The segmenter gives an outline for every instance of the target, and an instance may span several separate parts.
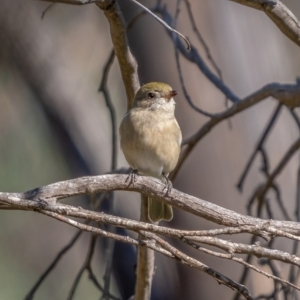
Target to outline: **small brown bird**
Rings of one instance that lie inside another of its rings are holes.
[[[140,175],[152,176],[160,179],[165,182],[169,173],[175,168],[178,161],[182,136],[181,131],[174,114],[175,108],[175,100],[172,98],[178,94],[168,84],[157,82],[152,82],[144,85],[137,91],[132,108],[127,112],[122,121],[120,127],[121,147],[128,163],[133,170],[137,170]],[[170,221],[173,217],[172,207],[156,199],[149,198],[149,208],[148,212],[149,218],[153,223],[162,220]]]

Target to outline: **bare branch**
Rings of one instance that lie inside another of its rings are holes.
[[[158,17],[149,9],[136,0],[130,0],[139,6],[153,17],[160,23],[164,26],[170,31],[180,36],[186,42],[187,46],[187,50],[189,50],[191,49],[191,45],[187,38],[182,34],[176,30],[174,29],[170,26],[163,20]]]
[[[104,282],[104,292],[102,298],[102,299],[107,300],[111,297],[109,295],[112,270],[113,258],[115,245],[115,241],[113,239],[109,239],[106,244],[105,247],[105,260],[106,264],[105,271],[103,278]],[[114,203],[113,205],[114,199],[114,192],[110,192],[109,194],[109,198],[107,200],[109,201],[108,206],[108,213],[111,213],[110,214],[114,212]],[[109,225],[107,229],[105,230],[114,233],[116,232],[116,228],[110,225]]]
[[[185,47],[185,46],[179,39],[175,38],[173,34],[169,32],[169,35],[172,39],[175,46],[185,58],[189,61],[193,62],[208,79],[229,99],[234,103],[240,101],[239,97],[238,97],[231,91],[229,87],[225,85],[221,79],[219,78],[211,71],[198,52],[197,48],[191,45],[191,49],[189,52]],[[155,12],[161,14],[164,21],[169,24],[173,24],[173,18],[166,9],[166,7],[164,7],[158,3],[156,7],[152,10]]]
[[[41,15],[41,19],[43,19],[48,11],[52,8],[54,8],[52,7],[56,4],[54,3],[50,3],[44,10]]]
[[[50,265],[40,277],[38,280],[29,292],[25,297],[24,299],[27,300],[31,300],[33,299],[36,292],[42,283],[50,273],[55,267],[66,252],[71,249],[82,233],[82,231],[78,231],[73,237],[67,245],[58,253],[56,257]]]
[[[294,110],[294,108],[290,108],[289,110],[293,118],[297,125],[298,129],[300,129],[300,122],[299,118],[297,114]]]
[[[155,235],[154,234],[142,231],[141,234],[147,238],[138,241],[132,238],[120,236],[116,234],[112,234],[97,228],[87,225],[82,224],[78,222],[62,216],[56,213],[48,212],[44,210],[40,210],[40,212],[47,215],[73,226],[89,232],[93,232],[94,234],[98,234],[104,237],[109,237],[121,241],[135,245],[141,245],[146,246],[163,254],[168,256],[168,257],[176,259],[183,263],[187,264],[206,273],[211,276],[215,278],[218,282],[223,284],[237,291],[243,295],[247,299],[253,299],[246,288],[220,273],[216,271],[196,260],[186,255],[163,240]],[[92,255],[93,251],[93,247],[90,247],[88,253],[85,263],[78,274],[76,278],[68,299],[72,299],[74,292],[79,280],[87,266],[90,262]],[[152,278],[145,277],[151,281],[147,283],[151,285]],[[115,299],[117,298],[111,295],[110,294],[110,298]],[[154,239],[158,244],[153,243]],[[142,296],[146,295],[142,292]],[[136,293],[135,298],[138,296]]]
[[[244,172],[243,172],[237,185],[238,188],[241,192],[242,190],[244,181],[257,153],[261,150],[263,144],[268,136],[268,135],[274,124],[277,119],[277,118],[282,107],[282,105],[280,104],[278,104],[269,122],[260,139],[258,143],[245,168]]]
[[[274,170],[270,175],[268,179],[264,185],[263,185],[258,194],[258,196],[261,200],[262,199],[264,198],[266,193],[271,186],[273,186],[273,183],[275,179],[280,173],[283,169],[286,164],[288,163],[291,158],[300,147],[300,138],[298,138],[291,146],[282,158],[275,169]]]
[[[207,58],[211,63],[217,74],[222,81],[223,81],[223,78],[221,70],[218,66],[212,55],[210,50],[207,44],[201,34],[196,24],[196,22],[193,15],[191,5],[189,0],[184,0],[185,4],[186,4],[187,10],[192,27],[193,31],[194,31],[198,38],[198,39],[203,47],[206,54]]]
[[[202,243],[219,248],[226,251],[232,255],[236,253],[241,254],[250,254],[255,256],[259,258],[262,257],[273,259],[298,266],[300,266],[300,257],[281,251],[272,249],[268,249],[261,246],[257,243],[251,245],[247,245],[239,243],[235,243],[217,238],[213,237],[188,237],[185,239],[199,243]]]
[[[140,86],[137,70],[137,64],[135,59],[130,50],[126,34],[126,25],[121,12],[117,1],[106,0],[108,1],[101,1],[96,2],[97,6],[104,11],[104,13],[108,21],[110,26],[111,36],[114,48],[114,51],[119,63],[120,68],[123,81],[127,96],[127,106],[129,110],[133,102],[134,98],[136,92]]]
[[[0,193],[0,207],[16,209],[33,210],[54,218],[77,228],[119,241],[137,246],[142,246],[159,252],[169,257],[196,268],[214,277],[219,282],[236,290],[247,299],[253,299],[245,287],[235,282],[198,261],[184,254],[154,234],[157,233],[177,238],[181,240],[207,244],[227,251],[232,257],[234,253],[254,255],[278,260],[300,266],[300,257],[278,250],[268,249],[257,244],[249,245],[231,242],[205,235],[232,234],[247,232],[267,237],[282,236],[299,240],[300,224],[295,222],[269,220],[268,221],[241,215],[213,204],[172,189],[169,195],[164,195],[164,185],[160,180],[149,177],[137,176],[133,186],[128,187],[126,182],[127,175],[101,175],[103,176],[84,177],[56,183],[23,193]],[[85,193],[97,193],[101,191],[118,190],[142,191],[147,196],[154,196],[174,206],[181,208],[219,224],[233,227],[204,231],[184,231],[162,227],[157,225],[120,218],[68,205],[57,203],[57,200]],[[84,224],[69,218],[71,217],[92,220],[130,229],[140,233],[145,237],[137,240],[128,236],[123,236]],[[147,278],[150,290],[152,273],[147,273],[151,276],[141,278]],[[80,275],[78,275],[76,283],[79,281]],[[243,264],[249,266],[245,262]]]
[[[193,267],[199,269],[209,275],[216,279],[219,284],[223,284],[238,292],[243,295],[245,299],[253,299],[246,287],[236,282],[211,268],[197,260],[185,254],[174,247],[162,239],[151,233],[144,232],[143,234],[147,237],[152,239],[156,241],[159,245],[168,251],[173,254],[176,259]]]
[[[106,299],[121,300],[108,292],[106,289],[101,286],[92,270],[91,264],[94,253],[96,242],[98,237],[99,236],[95,234],[91,236],[89,245],[88,250],[84,264],[83,264],[78,273],[75,279],[67,299],[72,300],[76,290],[84,271],[88,271],[89,275],[89,277],[93,282],[97,288],[101,291],[106,298]]]
[[[275,83],[272,83],[265,86],[259,90],[248,96],[242,100],[232,105],[232,107],[222,113],[215,114],[213,118],[202,126],[201,129],[192,136],[183,142],[183,146],[187,146],[182,152],[179,161],[175,170],[174,170],[171,178],[175,178],[179,170],[185,160],[193,149],[202,138],[215,126],[220,122],[246,109],[271,96],[272,97],[280,101],[285,101],[289,99],[296,99],[300,100],[300,86],[296,84],[297,85],[287,85]]]
[[[300,291],[300,287],[297,286],[292,283],[277,276],[275,276],[271,274],[261,270],[253,265],[248,263],[241,258],[236,257],[231,254],[227,254],[221,253],[215,251],[209,250],[198,245],[187,240],[186,242],[193,247],[198,250],[205,253],[216,257],[234,261],[245,266],[246,267],[255,271],[267,277],[267,278],[271,278],[275,280],[288,285]]]
[[[90,219],[95,221],[100,220],[103,214],[85,210],[81,208],[57,203],[58,200],[78,195],[97,193],[104,191],[121,190],[140,192],[150,197],[155,197],[166,203],[218,224],[230,227],[251,226],[258,226],[261,230],[272,233],[274,236],[278,230],[298,236],[300,231],[300,224],[296,222],[272,220],[264,220],[244,215],[242,215],[209,202],[186,194],[173,188],[168,195],[165,194],[164,185],[161,181],[152,177],[144,176],[136,176],[136,180],[133,185],[129,186],[126,182],[127,175],[115,174],[113,175],[105,175],[85,177],[59,182],[45,186],[23,193],[0,193],[0,209],[37,210],[41,210],[63,214],[76,217]]]
[[[138,276],[136,280],[135,293],[134,300],[146,300],[150,299],[151,292],[152,282],[154,271],[154,266],[155,258],[153,249],[149,249],[149,248],[142,244],[138,249],[137,258],[137,268],[136,272]],[[148,197],[144,195],[141,195],[141,209],[140,218],[141,222],[146,222],[143,224],[151,225],[148,216]],[[139,233],[139,239],[141,242],[145,242],[145,236]]]
[[[83,265],[76,276],[70,291],[68,296],[67,300],[72,300],[78,285],[83,274],[86,269],[87,265],[91,263],[90,262],[92,258],[94,250],[95,242],[96,244],[97,235],[92,235],[94,236],[91,236],[90,244],[88,250],[86,259]]]
[[[183,77],[181,68],[180,61],[178,53],[178,51],[175,47],[175,56],[177,68],[181,85],[184,95],[189,105],[196,111],[200,113],[205,116],[212,118],[213,116],[213,114],[211,114],[197,107],[193,102],[186,88]]]
[[[300,167],[298,167],[297,178],[297,186],[296,201],[296,205],[294,215],[295,213],[296,219],[299,223],[300,219]]]
[[[208,117],[212,117],[213,115],[204,111],[196,106],[193,102],[189,94],[185,85],[183,77],[182,72],[179,55],[179,52],[177,48],[175,46],[175,55],[176,65],[178,72],[179,77],[182,89],[185,97],[189,105],[196,111]],[[180,6],[181,0],[177,0],[176,9],[176,13],[174,19],[174,27],[175,27],[179,16],[180,10]]]
[[[105,100],[107,106],[110,113],[111,124],[112,136],[112,144],[111,142],[112,148],[111,170],[115,170],[117,163],[117,133],[116,116],[115,109],[113,104],[111,100],[110,94],[107,86],[108,76],[109,72],[114,60],[115,56],[114,50],[112,50],[104,67],[102,78],[98,91],[103,93]]]
[[[254,8],[265,12],[266,14],[276,25],[287,37],[299,46],[300,46],[300,24],[298,20],[295,16],[281,1],[277,0],[229,0],[234,2]]]
[[[244,284],[245,283],[250,270],[250,269],[245,266],[243,272],[241,276],[240,280],[237,281],[242,284]],[[253,256],[249,255],[247,255],[246,262],[248,264],[250,264],[252,260]],[[258,241],[256,236],[252,236],[251,241],[250,243],[253,244]],[[240,299],[239,295],[240,294],[236,292],[234,298],[232,299],[236,300]]]

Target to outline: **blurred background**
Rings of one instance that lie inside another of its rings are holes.
[[[0,18],[0,192],[21,192],[50,183],[86,175],[97,175],[110,171],[112,146],[110,115],[103,96],[98,90],[104,67],[112,48],[108,24],[102,12],[96,5],[76,6],[57,4],[51,7],[42,20],[42,13],[50,3],[28,0],[2,0]],[[264,13],[229,1],[207,0],[200,1],[190,0],[197,25],[223,75],[224,82],[242,99],[270,82],[294,83],[299,74],[300,54],[299,47],[285,37]],[[184,164],[172,185],[179,190],[244,214],[251,192],[266,179],[260,172],[261,158],[256,157],[241,194],[235,186],[277,104],[274,99],[267,99],[259,104],[218,125],[201,140]],[[74,228],[34,212],[0,211],[0,299],[23,299],[42,273],[76,232]],[[174,45],[163,27],[146,14],[128,32],[129,43],[138,63],[141,83],[156,81],[167,82],[180,93],[177,97],[176,115],[185,139],[196,132],[208,119],[191,108],[183,96],[175,61]],[[209,276],[157,254],[153,299],[232,299],[234,292],[218,283]],[[66,299],[74,279],[85,259],[90,236],[85,232],[38,290],[35,299]],[[194,64],[180,57],[186,86],[195,105],[214,114],[226,109],[224,95],[213,86]],[[299,130],[287,109],[283,108],[266,144],[272,171],[290,145],[299,137]],[[294,220],[294,213],[299,157],[297,153],[277,179],[288,214]],[[116,60],[109,74],[108,85],[111,98],[115,108],[118,127],[126,109],[126,96]],[[175,246],[220,272],[236,280],[242,275],[242,268],[229,261],[219,260],[173,242]],[[113,213],[128,218],[139,219],[139,194],[116,192]],[[176,209],[173,221],[163,225],[184,229],[213,229],[215,225]],[[134,260],[129,260],[135,249],[123,250],[116,247],[120,257],[130,263],[123,278],[116,267],[111,291],[118,296],[121,282],[134,277]],[[189,38],[205,60],[205,53],[192,29],[185,5],[181,3],[177,29]],[[263,276],[252,273],[246,282],[253,295],[272,291],[274,283]],[[73,299],[99,299],[100,295],[85,273]],[[101,280],[105,266],[105,254],[102,247],[98,247],[93,260],[93,269]],[[141,10],[128,1],[119,1],[127,22]],[[66,199],[66,203],[89,207],[89,197]],[[300,8],[296,1],[282,1],[300,19]],[[117,168],[128,167],[119,146]],[[176,1],[164,0],[170,14],[175,15]],[[278,248],[290,252],[292,245],[278,239]],[[274,219],[285,219],[274,203]],[[282,277],[287,277],[288,269],[283,265],[278,265]],[[232,237],[232,240],[249,242],[249,236]],[[150,8],[156,6],[156,1],[139,1]]]

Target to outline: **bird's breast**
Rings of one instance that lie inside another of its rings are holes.
[[[175,115],[163,113],[156,113],[152,111],[143,110],[141,111],[130,111],[124,118],[120,126],[121,146],[126,159],[132,168],[137,170],[142,174],[149,175],[157,177],[161,176],[162,172],[167,173],[171,172],[175,167],[177,163],[180,151],[181,137],[181,132],[174,116]]]

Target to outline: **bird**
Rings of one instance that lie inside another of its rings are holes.
[[[182,139],[182,135],[181,130],[175,117],[175,102],[174,98],[178,93],[174,90],[168,84],[160,82],[151,82],[141,86],[136,93],[132,106],[125,115],[120,125],[119,131],[121,148],[128,163],[134,172],[144,176],[151,176],[159,179],[172,188],[171,182],[168,178],[169,173],[175,169],[179,158]],[[148,198],[148,216],[151,222],[158,222],[161,220],[170,221],[173,217],[173,213],[172,206],[154,198]]]

